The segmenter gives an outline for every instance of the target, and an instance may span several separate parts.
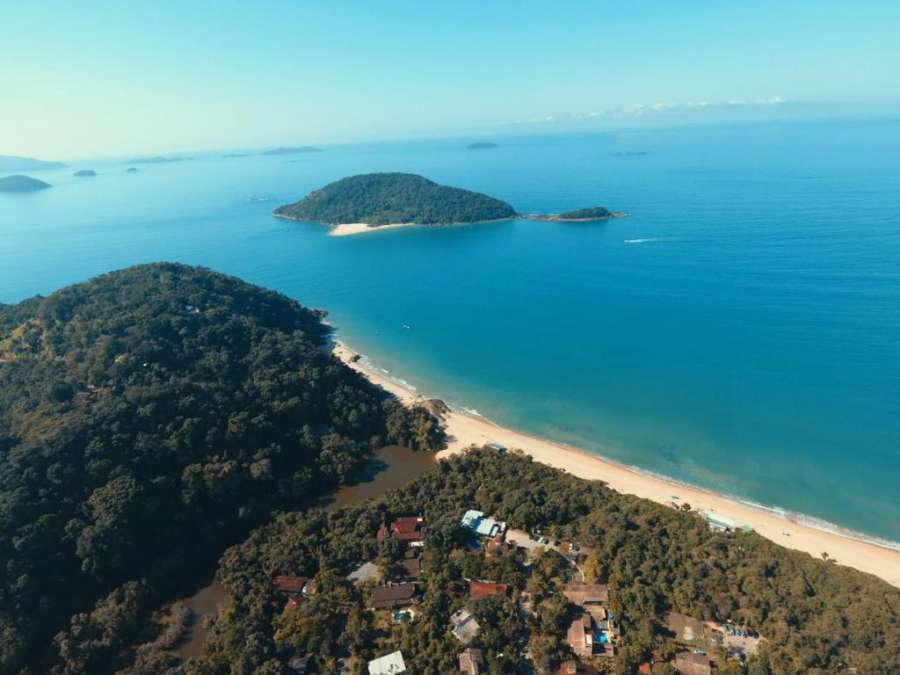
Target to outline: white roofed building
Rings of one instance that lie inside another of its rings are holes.
[[[506,530],[507,526],[505,522],[495,520],[491,518],[485,517],[483,512],[475,510],[468,510],[463,516],[461,520],[461,525],[473,531],[480,536],[493,538],[499,534],[503,534]]]
[[[369,675],[391,675],[407,672],[403,656],[401,651],[396,651],[375,659],[368,663],[368,671]]]

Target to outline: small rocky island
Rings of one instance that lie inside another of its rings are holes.
[[[474,142],[467,145],[466,148],[470,150],[481,150],[494,149],[498,147],[497,143],[489,142]]]
[[[262,156],[274,156],[300,154],[317,153],[323,151],[320,148],[312,146],[287,146],[272,149],[258,153]]]
[[[51,185],[43,181],[24,175],[10,175],[0,179],[0,192],[30,192],[50,188]]]
[[[73,173],[73,177],[93,177],[97,176],[96,171],[88,169],[80,170]]]
[[[151,157],[145,157],[132,159],[128,164],[159,164],[179,162],[190,160],[192,158],[177,157],[153,156]]]
[[[357,228],[354,232],[383,226],[405,224],[433,225],[471,223],[513,218],[517,215],[515,209],[507,203],[487,195],[458,188],[439,185],[419,175],[403,173],[373,173],[343,178],[311,193],[298,202],[280,207],[274,211],[274,216],[296,220],[312,221],[339,226],[348,224],[363,225],[363,229]],[[348,231],[335,232],[335,234],[351,233]]]
[[[126,173],[132,174],[140,172],[139,171],[139,169],[135,167],[130,167],[126,169]]]
[[[527,218],[533,220],[537,220],[557,222],[592,222],[622,217],[626,216],[625,212],[613,211],[601,206],[595,206],[573,210],[558,214],[529,214]]]

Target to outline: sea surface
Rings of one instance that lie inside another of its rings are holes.
[[[852,120],[494,139],[500,148],[468,151],[465,139],[326,147],[320,154],[223,158],[227,150],[178,163],[139,166],[140,173],[126,174],[127,158],[73,162],[68,169],[32,173],[54,188],[28,195],[0,195],[0,302],[12,303],[114,269],[159,259],[204,265],[283,292],[307,305],[328,309],[339,336],[398,379],[506,425],[578,446],[633,466],[895,542],[900,541],[900,120]],[[627,212],[627,218],[592,224],[562,224],[522,220],[469,226],[391,230],[349,237],[330,237],[320,225],[274,219],[271,210],[341,176],[372,171],[408,171],[503,198],[522,212],[552,212],[597,204]],[[70,176],[82,167],[97,170],[95,179]]]

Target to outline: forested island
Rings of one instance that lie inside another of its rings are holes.
[[[123,270],[13,305],[0,305],[0,614],[0,673],[111,674],[136,656],[122,649],[140,639],[154,608],[193,587],[228,545],[239,542],[250,529],[268,521],[272,509],[302,509],[338,486],[379,446],[392,443],[430,450],[443,442],[435,420],[424,408],[406,409],[328,353],[323,315],[281,295],[211,271],[174,264],[151,264]]]
[[[314,221],[332,225],[351,223],[364,223],[374,227],[390,224],[409,223],[430,225],[481,222],[515,217],[516,212],[508,203],[486,195],[458,188],[443,186],[417,175],[404,173],[373,173],[343,178],[311,193],[298,202],[277,208],[273,215],[289,219]]]
[[[43,181],[24,175],[12,175],[0,178],[0,192],[30,192],[50,188],[51,185]]]
[[[526,217],[533,220],[539,220],[561,222],[591,222],[626,216],[625,212],[611,211],[605,207],[595,206],[573,210],[557,214],[530,214]]]
[[[97,176],[96,171],[88,169],[80,170],[73,173],[73,177],[93,177]]]
[[[483,142],[474,142],[467,145],[466,148],[470,150],[481,150],[494,149],[498,147],[497,143],[489,142]]]
[[[0,172],[19,171],[32,171],[64,168],[67,166],[60,162],[43,160],[27,157],[0,155]]]

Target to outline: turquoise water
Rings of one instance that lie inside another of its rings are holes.
[[[54,189],[30,195],[0,195],[0,301],[12,302],[133,263],[165,259],[209,266],[282,291],[308,305],[328,308],[341,337],[399,378],[505,424],[587,448],[631,465],[900,542],[900,121],[856,122],[654,130],[593,136],[505,139],[496,151],[466,152],[463,140],[335,147],[314,155],[233,159],[209,156],[178,164],[144,166],[132,176],[119,161],[97,161],[34,175],[55,184]],[[272,219],[271,209],[335,178],[375,170],[410,171],[505,198],[521,211],[552,211],[599,204],[631,213],[626,219],[591,225],[518,221],[452,228],[396,230],[345,238],[328,237],[320,226]],[[95,168],[101,175],[90,180],[70,177],[75,168]]]

